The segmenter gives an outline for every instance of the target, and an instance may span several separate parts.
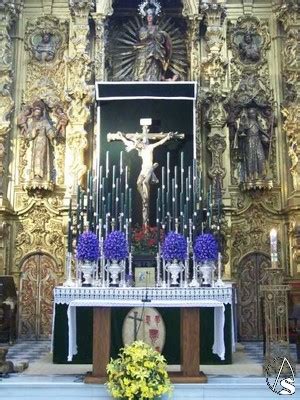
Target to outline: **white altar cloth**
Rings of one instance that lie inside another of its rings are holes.
[[[223,361],[225,358],[224,325],[225,323],[225,308],[223,302],[209,299],[203,300],[196,299],[194,300],[178,299],[180,300],[172,299],[164,299],[147,301],[126,299],[126,301],[119,299],[77,299],[69,301],[68,312],[69,344],[68,353],[68,361],[72,361],[73,356],[77,354],[76,316],[76,307],[158,307],[170,307],[174,308],[193,307],[215,307],[214,318],[214,342],[212,352],[218,355]]]

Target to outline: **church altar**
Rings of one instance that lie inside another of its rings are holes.
[[[231,353],[234,346],[233,314],[232,310],[234,290],[231,285],[220,288],[215,287],[187,288],[147,288],[121,287],[117,288],[83,287],[72,288],[66,287],[56,287],[54,291],[53,340],[53,361],[59,363],[66,363],[67,359],[76,363],[91,363],[92,325],[92,307],[112,307],[112,318],[111,325],[112,335],[111,356],[115,356],[122,345],[120,338],[120,325],[125,309],[133,307],[158,307],[162,312],[166,325],[166,343],[163,352],[169,364],[179,363],[178,355],[179,351],[179,337],[175,338],[175,345],[173,336],[179,335],[180,325],[176,325],[179,319],[179,308],[201,308],[201,317],[200,330],[201,341],[200,356],[201,364],[209,362],[209,358],[204,353],[214,354],[212,363],[231,363]],[[88,351],[89,359],[85,358]],[[173,358],[177,353],[177,359]]]

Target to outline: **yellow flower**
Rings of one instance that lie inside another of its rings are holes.
[[[111,359],[107,366],[108,380],[107,387],[111,394],[115,398],[120,398],[130,400],[142,400],[151,399],[155,397],[171,391],[171,384],[166,371],[166,362],[165,358],[150,346],[141,341],[136,341],[120,350],[119,357],[115,360]]]

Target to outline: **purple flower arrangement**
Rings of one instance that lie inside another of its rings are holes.
[[[185,238],[183,235],[173,231],[170,231],[167,235],[164,242],[162,250],[162,254],[165,261],[169,262],[176,259],[178,261],[183,261],[186,259],[187,255],[187,243]]]
[[[107,237],[104,242],[104,255],[106,259],[115,260],[120,261],[124,259],[128,256],[128,244],[125,235],[125,233],[116,230],[116,231],[111,232]]]
[[[93,232],[87,231],[82,233],[79,237],[78,243],[77,246],[77,259],[81,261],[87,261],[94,262],[98,260],[100,256],[99,246],[99,242],[97,236]]]
[[[215,238],[211,233],[206,233],[208,234],[202,234],[197,237],[194,244],[194,252],[195,258],[197,262],[214,261],[216,261],[218,257],[218,246],[217,242]]]

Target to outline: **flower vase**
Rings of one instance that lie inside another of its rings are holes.
[[[202,284],[201,286],[211,287],[213,282],[213,276],[215,268],[215,264],[214,261],[204,261],[198,266],[200,274],[201,272],[202,278]]]
[[[119,286],[119,274],[123,272],[124,270],[124,265],[123,260],[119,261],[114,259],[112,261],[111,259],[107,266],[107,271],[109,272],[111,280],[110,286]]]
[[[92,286],[93,276],[94,271],[95,267],[95,263],[94,263],[90,261],[83,261],[81,265],[81,271],[83,275],[83,279],[84,279],[82,286],[88,286],[88,287]]]
[[[175,259],[166,265],[166,269],[168,273],[169,272],[171,276],[171,279],[170,286],[178,286],[179,284],[178,280],[179,276],[183,269],[183,267],[182,263],[179,263],[179,261]]]

